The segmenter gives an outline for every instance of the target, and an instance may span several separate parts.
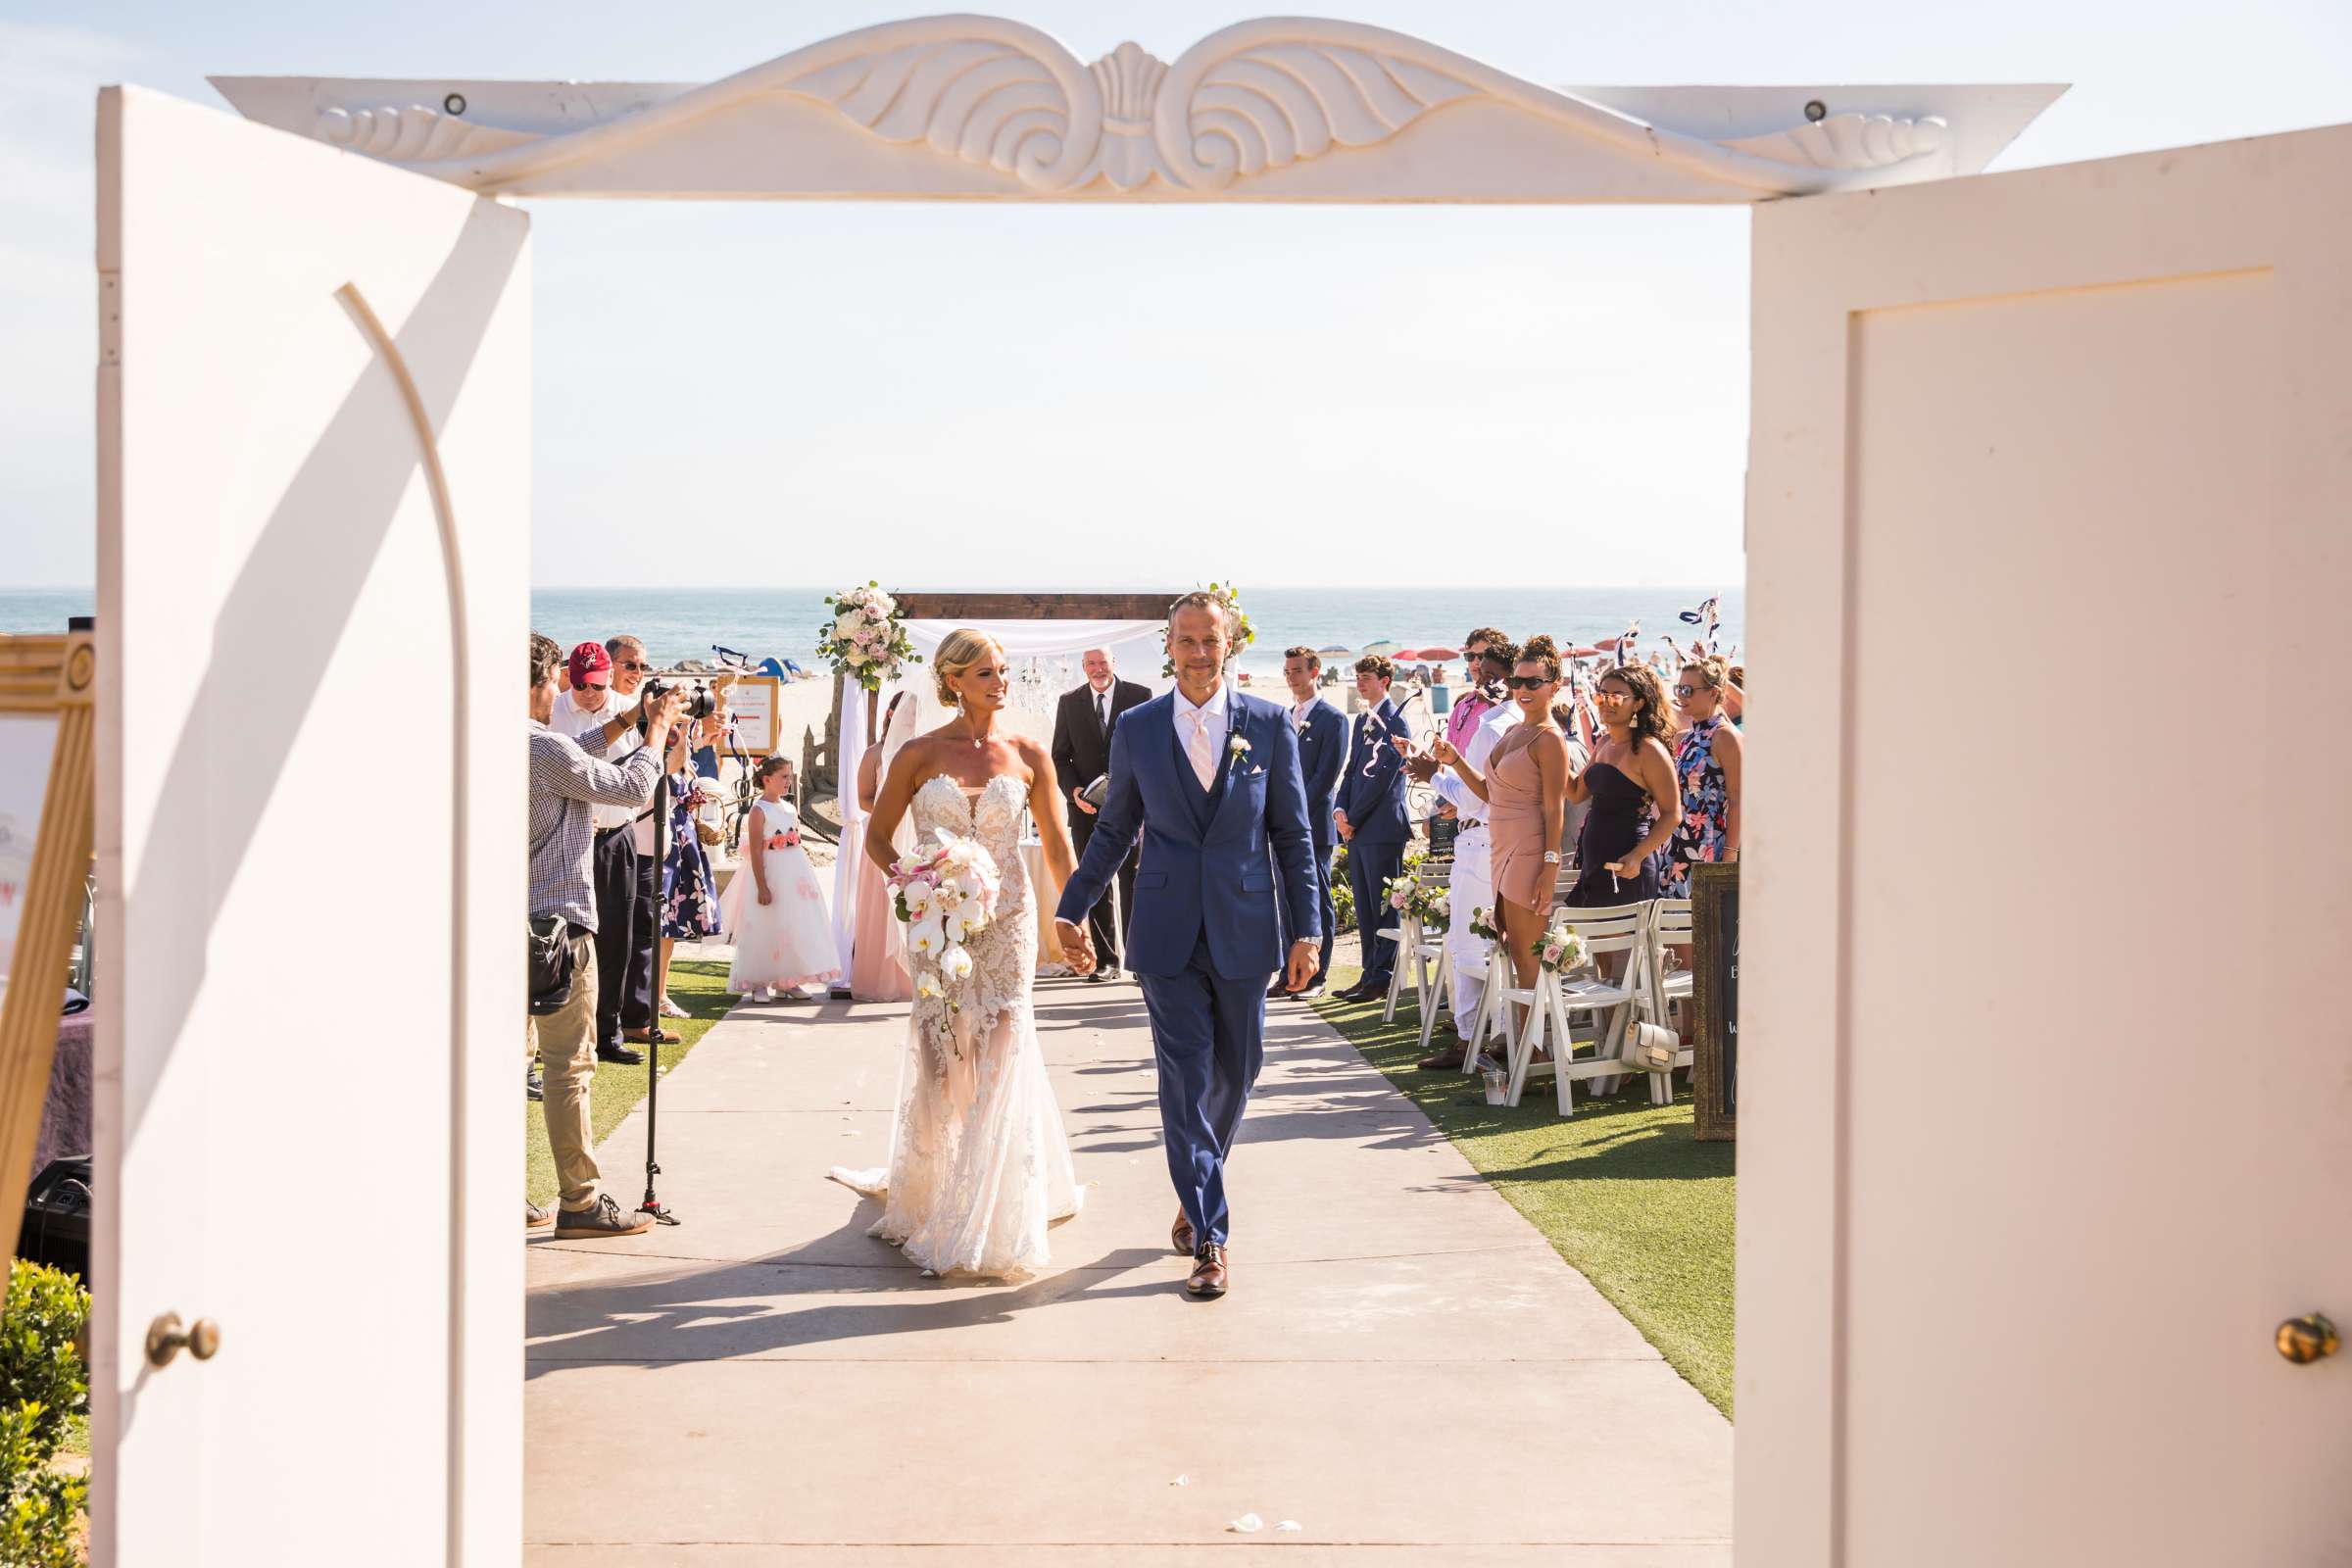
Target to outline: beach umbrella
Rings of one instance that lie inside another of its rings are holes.
[[[1316,651],[1319,657],[1328,658],[1349,658],[1354,657],[1353,650],[1343,646],[1334,645],[1318,648]]]
[[[1458,651],[1449,647],[1428,647],[1407,652],[1396,657],[1414,661],[1449,662],[1455,659]]]
[[[1399,653],[1399,646],[1393,640],[1383,639],[1367,644],[1363,650],[1364,655],[1394,658]]]

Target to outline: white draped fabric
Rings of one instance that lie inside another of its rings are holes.
[[[947,714],[934,694],[931,663],[941,643],[955,630],[967,626],[985,633],[1004,648],[1014,674],[1013,707],[1050,714],[1059,696],[1085,679],[1080,661],[1086,649],[1108,649],[1120,677],[1161,692],[1169,684],[1159,673],[1165,659],[1163,621],[1153,620],[907,620],[907,637],[924,662],[907,665],[901,679],[885,685],[878,705],[885,709],[897,692],[906,693],[884,759],[885,774],[901,743],[943,723]],[[846,676],[842,683],[843,717],[840,758],[843,839],[836,869],[834,907],[836,936],[844,976],[850,975],[857,894],[856,864],[864,836],[864,816],[856,803],[855,770],[866,744],[863,691]],[[911,847],[906,825],[902,825],[901,849]]]

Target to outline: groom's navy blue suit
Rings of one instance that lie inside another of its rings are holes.
[[[1112,733],[1107,789],[1089,847],[1060,898],[1056,918],[1081,924],[1139,836],[1142,844],[1125,956],[1142,988],[1152,1026],[1165,1144],[1171,1178],[1200,1244],[1226,1242],[1229,1218],[1222,1170],[1261,1062],[1265,991],[1286,957],[1278,896],[1297,939],[1318,939],[1318,897],[1298,742],[1285,710],[1227,687],[1227,733],[1218,739],[1213,786],[1203,790],[1178,734],[1174,693],[1165,693],[1129,711]]]

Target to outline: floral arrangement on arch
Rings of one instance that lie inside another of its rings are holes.
[[[1388,880],[1383,889],[1387,902],[1402,917],[1418,921],[1425,932],[1444,932],[1448,928],[1450,917],[1450,902],[1447,890],[1444,887],[1425,883],[1408,873]]]
[[[1228,664],[1238,661],[1244,650],[1255,640],[1254,624],[1238,600],[1238,588],[1211,582],[1204,591],[1217,600],[1224,608],[1231,638]],[[1163,659],[1162,678],[1174,679],[1176,672],[1172,654]]]
[[[867,586],[825,597],[834,617],[818,627],[816,652],[837,673],[857,680],[863,690],[878,691],[906,664],[921,662],[897,613],[897,600],[872,581]]]
[[[944,1001],[952,1013],[958,1011],[970,989],[975,968],[967,944],[993,921],[1000,889],[999,873],[993,859],[976,841],[939,830],[935,835],[938,847],[928,855],[897,861],[889,878],[897,917],[907,925],[906,947],[915,963],[915,990],[922,999]]]

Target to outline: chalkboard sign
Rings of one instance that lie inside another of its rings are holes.
[[[1693,865],[1691,883],[1693,927],[1694,1084],[1696,1137],[1701,1140],[1733,1140],[1736,1135],[1739,1078],[1738,1000],[1740,964],[1739,865],[1735,863]]]

